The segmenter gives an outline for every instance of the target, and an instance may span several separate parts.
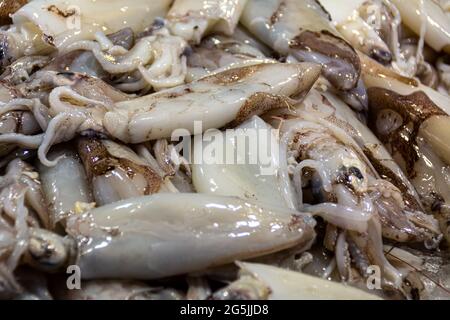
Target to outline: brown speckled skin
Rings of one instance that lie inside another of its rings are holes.
[[[420,127],[424,121],[433,116],[440,115],[446,116],[447,114],[442,110],[424,93],[419,91],[409,95],[405,96],[383,88],[370,88],[368,92],[370,104],[369,121],[370,126],[373,131],[384,144],[390,146],[394,153],[400,153],[406,164],[407,173],[410,178],[414,178],[415,174],[414,169],[415,164],[418,159],[416,140]],[[398,129],[388,135],[383,135],[378,132],[375,124],[382,111],[388,109],[393,110],[402,116],[402,123]]]

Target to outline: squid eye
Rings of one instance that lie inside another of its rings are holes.
[[[396,131],[403,123],[403,119],[401,115],[395,111],[390,109],[384,109],[379,113],[377,118],[376,121],[376,128],[379,134],[384,135],[388,135]]]

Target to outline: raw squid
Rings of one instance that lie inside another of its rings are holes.
[[[39,125],[33,116],[30,112],[22,111],[11,111],[13,112],[8,112],[0,116],[0,134],[4,135],[7,134],[17,134],[32,135],[40,133],[41,129]],[[17,147],[13,144],[3,143],[5,144],[0,144],[0,156],[5,156]]]
[[[87,181],[87,177],[78,154],[69,148],[61,147],[52,151],[49,155],[50,159],[61,158],[56,166],[52,167],[45,166],[39,163],[38,168],[47,205],[49,209],[51,216],[50,220],[53,227],[62,222],[71,214],[75,213],[77,208],[78,203],[93,203],[93,198]]]
[[[14,13],[24,5],[27,4],[28,0],[2,0],[0,3],[0,26],[11,23],[11,19],[10,15]]]
[[[307,215],[285,209],[271,207],[230,197],[221,197],[196,194],[159,194],[120,202],[95,209],[87,213],[69,218],[67,225],[67,232],[71,237],[64,239],[41,230],[36,230],[33,237],[38,239],[35,247],[29,248],[25,256],[27,263],[47,270],[60,268],[75,258],[75,263],[80,267],[82,279],[112,278],[117,279],[155,279],[202,270],[206,268],[230,263],[238,259],[245,259],[267,254],[296,246],[307,249],[314,238],[314,220]],[[55,250],[50,254],[39,254],[39,246],[52,243]]]
[[[274,108],[284,108],[289,106],[289,101],[286,97],[299,97],[309,90],[311,85],[317,79],[320,68],[316,65],[306,63],[289,65],[279,64],[263,64],[229,70],[202,79],[196,82],[159,93],[140,98],[132,101],[116,104],[114,110],[105,114],[104,123],[108,132],[113,136],[125,142],[137,143],[160,138],[169,138],[175,129],[183,128],[194,134],[194,121],[203,121],[203,130],[214,128],[220,128],[228,124],[243,122],[252,115],[259,114]]]
[[[213,294],[213,299],[222,300],[306,300],[312,299],[319,300],[378,300],[380,298],[373,294],[341,284],[325,280],[301,273],[262,264],[241,262],[237,264],[241,268],[239,280]]]
[[[171,2],[170,0],[153,1],[145,0],[133,0],[132,2],[123,0],[87,0],[75,1],[53,0],[34,0],[25,5],[12,16],[13,24],[11,28],[2,34],[6,45],[6,56],[17,58],[24,55],[39,54],[45,54],[54,50],[55,48],[59,50],[78,40],[90,40],[94,38],[96,32],[114,33],[125,27],[130,27],[136,32],[143,31],[154,18],[165,15]]]
[[[290,120],[283,123],[282,131],[288,145],[288,161],[294,165],[293,172],[294,180],[297,179],[296,188],[301,200],[301,186],[308,185],[302,176],[306,170],[313,170],[315,174],[309,174],[307,179],[313,184],[313,192],[327,202],[335,202],[342,205],[365,211],[370,215],[377,212],[383,225],[383,236],[398,241],[431,241],[440,234],[432,218],[413,208],[405,207],[402,195],[399,189],[387,181],[380,179],[379,175],[365,156],[353,139],[337,128],[320,124],[313,118],[305,115],[301,117],[308,120]]]
[[[198,150],[206,150],[208,146],[217,143],[218,135],[224,143],[224,153],[226,153],[226,159],[216,159],[211,155],[202,155],[212,157],[212,159],[205,159],[200,163],[194,163],[192,166],[194,186],[198,192],[218,195],[237,196],[243,199],[249,199],[277,206],[295,209],[295,195],[284,188],[283,177],[279,171],[279,161],[278,156],[279,148],[278,133],[261,119],[256,116],[237,127],[231,135],[224,132],[209,135],[205,135],[205,140],[214,142],[205,142],[201,140],[194,141],[193,154]],[[247,138],[250,139],[247,145]],[[231,160],[229,164],[226,160]],[[250,165],[247,161],[252,161]]]
[[[327,0],[321,0],[322,4],[330,13],[337,28],[344,37],[348,41],[357,49],[381,63],[389,66],[394,70],[405,76],[410,77],[416,76],[426,85],[435,88],[439,85],[438,74],[434,66],[436,54],[430,47],[426,46],[426,40],[437,31],[427,33],[427,14],[430,13],[433,18],[440,13],[427,11],[425,6],[420,6],[422,14],[414,18],[414,22],[419,25],[415,35],[402,24],[404,16],[407,22],[414,10],[406,13],[401,11],[389,0],[378,0],[364,1],[360,0],[348,1],[349,7],[339,5],[337,1]],[[436,50],[441,50],[429,44]],[[420,3],[419,0],[413,3]],[[405,7],[405,2],[401,5]]]
[[[1,222],[10,221],[14,222],[20,214],[20,210],[30,211],[28,214],[29,222],[33,225],[37,226],[50,227],[49,213],[45,205],[41,184],[38,173],[28,164],[20,160],[14,160],[7,167],[5,176],[0,177],[0,198],[1,202],[0,211],[5,216],[0,219]],[[26,205],[28,209],[24,207]]]
[[[378,31],[382,23],[389,24],[388,26],[391,27],[393,22],[391,17],[383,13],[384,5],[383,1],[377,1],[355,0],[347,1],[344,7],[341,2],[333,0],[321,0],[320,3],[330,14],[333,21],[338,31],[343,35],[345,39],[351,43],[354,48],[360,50],[381,63],[390,63],[393,58],[393,54],[389,44]],[[396,30],[391,28],[391,31],[395,34]]]
[[[96,33],[95,37],[95,41],[84,40],[72,43],[64,50],[66,54],[74,51],[83,50],[91,51],[94,57],[104,70],[111,74],[120,74],[138,72],[141,77],[132,84],[128,83],[126,84],[128,88],[134,87],[135,91],[142,89],[149,86],[156,90],[173,87],[184,83],[186,72],[186,58],[183,54],[187,47],[187,43],[181,37],[170,35],[166,28],[162,27],[152,31],[149,36],[144,37],[138,40],[134,46],[128,50],[121,45],[117,45],[108,37],[100,33]]]
[[[189,161],[180,153],[179,149],[179,145],[169,144],[166,139],[160,139],[155,142],[152,149],[153,149],[154,157],[147,148],[150,148],[149,143],[144,144],[140,149],[139,147],[140,156],[147,160],[148,163],[154,168],[159,171],[160,176],[164,179],[165,187],[168,190],[175,193],[179,192],[184,193],[195,193],[196,190],[192,182],[192,170]]]
[[[191,52],[187,55],[188,72],[186,80],[190,82],[210,74],[219,72],[228,69],[263,63],[274,62],[277,61],[266,58],[266,54],[260,50],[242,41],[232,38],[219,35],[214,35],[206,38],[197,46],[193,47]]]
[[[91,138],[78,138],[78,151],[85,167],[88,178],[92,186],[95,200],[97,205],[101,206],[121,200],[157,193],[160,189],[162,182],[162,178],[149,166],[142,160],[129,148],[109,140],[103,140]]]
[[[373,131],[387,147],[413,184],[420,196],[424,207],[431,212],[435,213],[440,222],[442,231],[445,237],[449,239],[448,219],[449,221],[448,204],[450,200],[448,167],[449,165],[448,148],[444,142],[450,139],[447,128],[448,126],[450,99],[428,87],[419,84],[414,80],[401,77],[385,69],[371,60],[366,60],[365,65],[364,79],[369,88],[371,110],[369,120]]]
[[[400,12],[404,23],[418,35],[420,35],[425,28],[425,40],[428,45],[438,52],[442,50],[448,52],[450,51],[450,20],[440,5],[433,0],[390,0]]]
[[[328,91],[317,91],[313,90],[301,105],[297,107],[303,114],[308,113],[314,114],[318,122],[322,118],[325,122],[321,122],[325,125],[329,123],[333,126],[337,126],[353,138],[378,174],[384,179],[390,182],[401,191],[406,205],[417,210],[422,210],[419,196],[414,187],[402,170],[377,138],[368,127],[358,120],[350,108],[338,98]]]
[[[361,65],[356,52],[347,42],[342,39],[330,21],[328,15],[316,1],[310,0],[291,0],[287,1],[275,0],[250,0],[244,10],[241,21],[251,32],[281,55],[286,56],[290,55],[299,60],[320,63],[323,67],[323,74],[337,89],[344,91],[345,95],[355,108],[359,110],[367,107],[365,91],[360,80]]]
[[[247,0],[175,0],[167,16],[170,25],[170,29],[173,34],[180,36],[186,40],[191,41],[195,43],[199,43],[204,35],[208,32],[213,31],[231,36],[238,22]]]
[[[111,104],[82,96],[65,85],[53,90],[49,96],[50,106],[49,113],[53,116],[44,135],[34,136],[15,135],[6,138],[0,137],[0,142],[15,142],[39,149],[40,160],[47,165],[54,165],[56,161],[47,161],[46,154],[52,145],[70,140],[78,133],[90,131],[106,134],[127,143],[139,143],[152,140],[171,137],[175,129],[183,129],[182,135],[188,135],[194,132],[195,121],[203,121],[201,132],[211,128],[220,128],[233,123],[237,124],[241,123],[250,117],[275,108],[285,108],[290,106],[290,98],[301,98],[311,87],[319,75],[320,66],[303,62],[302,64],[263,64],[229,70],[207,77],[193,83],[150,95],[130,101]]]

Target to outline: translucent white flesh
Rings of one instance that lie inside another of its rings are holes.
[[[82,277],[86,279],[103,278],[156,279],[201,270],[235,261],[264,255],[302,244],[306,247],[314,237],[314,220],[308,216],[297,212],[268,206],[235,198],[196,194],[159,194],[119,202],[98,208],[85,215],[71,217],[67,224],[67,233],[80,239],[77,265],[81,268]]]
[[[241,23],[254,35],[282,56],[290,55],[300,61],[306,61],[320,64],[323,68],[323,74],[337,89],[346,91],[356,89],[360,74],[360,66],[354,50],[347,42],[343,40],[333,25],[328,16],[319,3],[314,0],[249,0],[241,18]]]
[[[283,197],[280,183],[278,155],[279,149],[278,139],[272,127],[258,117],[254,117],[237,128],[236,135],[228,135],[221,131],[224,143],[225,156],[235,159],[230,165],[225,162],[216,164],[193,164],[192,169],[192,175],[194,186],[199,193],[203,193],[230,196],[235,196],[245,199],[254,200],[276,206],[288,207]],[[257,140],[250,141],[243,149],[241,138],[258,136]],[[209,143],[203,143],[199,140],[194,145],[194,150],[206,147]]]
[[[131,1],[123,0],[79,0],[75,1],[65,0],[35,0],[30,2],[13,15],[14,26],[28,39],[39,38],[43,35],[52,37],[54,45],[58,50],[78,40],[93,40],[97,31],[101,31],[107,34],[116,32],[127,27],[132,28],[136,33],[151,25],[155,17],[164,17],[167,12],[172,0],[135,0]]]
[[[449,143],[450,139],[450,118],[446,116],[435,116],[425,121],[421,127],[421,135],[430,145],[433,150],[445,161],[447,165],[450,165],[450,147]]]
[[[195,121],[202,121],[202,129],[220,128],[234,121],[243,108],[255,108],[255,115],[261,105],[256,105],[251,101],[258,93],[284,96],[282,99],[308,91],[320,74],[320,66],[308,63],[294,64],[262,64],[238,69],[213,75],[187,85],[163,91],[130,101],[116,104],[113,111],[106,113],[103,124],[111,135],[125,142],[138,143],[151,140],[170,137],[177,128],[193,134]],[[288,107],[286,104],[278,107]]]
[[[319,119],[324,117],[324,121],[328,121],[346,131],[358,144],[362,148],[366,148],[371,154],[373,158],[380,162],[378,164],[388,169],[395,177],[395,181],[401,181],[408,191],[408,192],[419,204],[420,201],[416,191],[402,170],[379,140],[367,126],[357,119],[353,111],[341,100],[329,91],[321,92],[328,100],[333,105],[331,106],[322,102],[315,91],[312,91],[299,108],[305,112],[315,113]],[[305,105],[309,103],[317,106],[317,109],[310,109]],[[340,121],[335,121],[336,119]]]
[[[341,23],[348,19],[352,15],[353,11],[359,8],[366,0],[346,0],[344,6],[342,1],[338,0],[320,0],[320,4],[325,8],[332,18],[335,23]]]
[[[346,285],[297,272],[286,270],[268,265],[252,263],[245,263],[243,262],[238,264],[245,273],[251,275],[269,287],[271,292],[268,300],[380,300],[379,297]]]
[[[289,51],[289,45],[290,41],[299,34],[301,30],[307,30],[319,32],[323,30],[334,32],[333,28],[326,15],[322,13],[320,7],[314,1],[304,0],[298,1],[264,0],[250,0],[245,8],[241,18],[241,23],[262,41],[278,52],[283,55],[287,55]],[[279,18],[275,16],[276,22],[272,24],[269,23],[273,17],[272,15],[280,9],[284,5],[288,7]]]
[[[426,43],[436,51],[440,51],[446,47],[447,52],[450,50],[450,20],[441,7],[432,0],[391,0],[393,4],[397,7],[401,14],[403,22],[418,35],[420,35],[422,26],[422,21],[426,21],[426,34],[425,39]]]

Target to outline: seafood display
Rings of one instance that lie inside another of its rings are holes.
[[[426,0],[347,0],[343,6],[340,0],[3,0],[0,9],[0,300],[306,300],[450,299],[450,1]]]

